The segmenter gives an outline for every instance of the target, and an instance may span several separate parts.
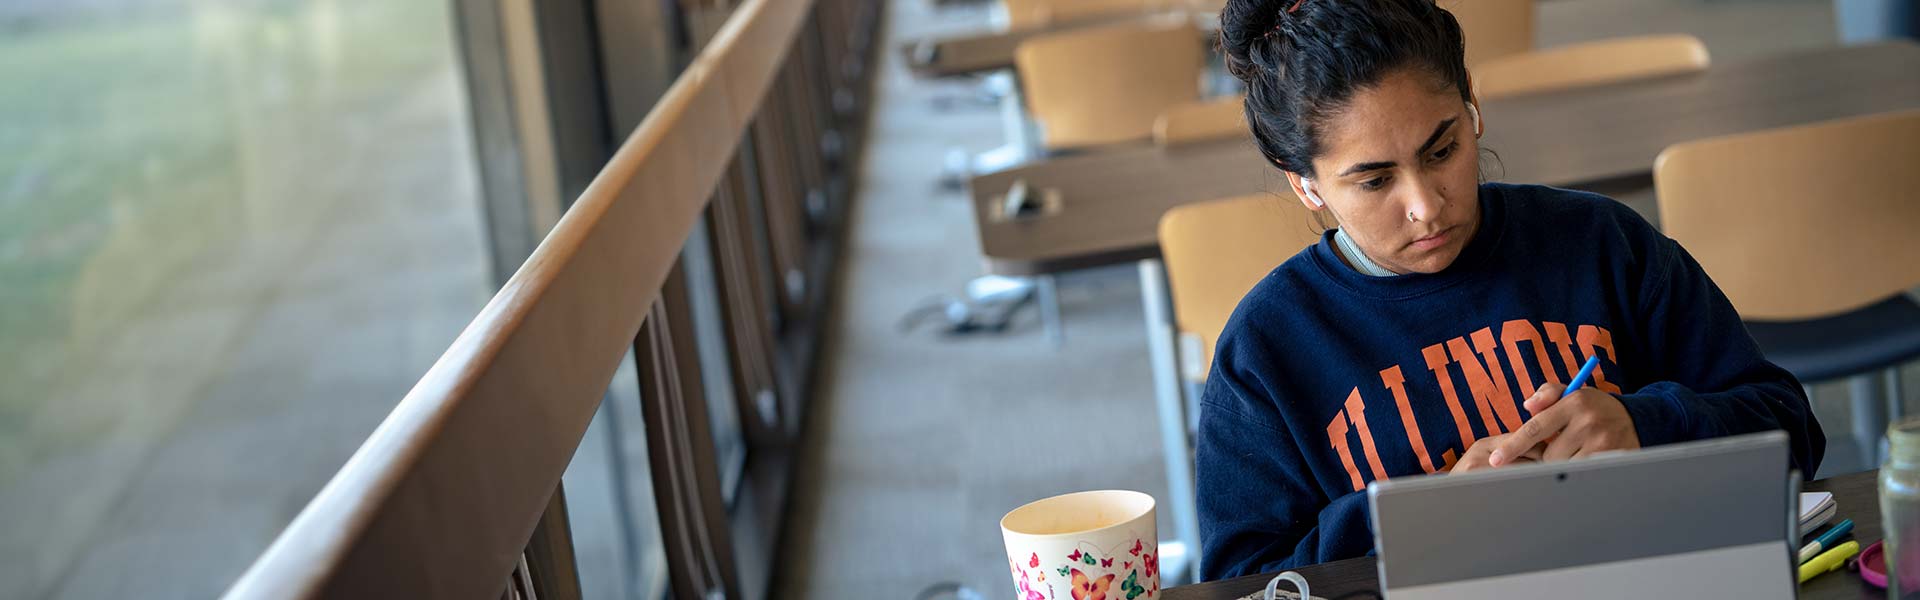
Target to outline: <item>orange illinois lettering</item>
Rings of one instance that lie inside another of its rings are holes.
[[[1360,438],[1367,461],[1375,480],[1383,480],[1387,477],[1378,456],[1374,439],[1364,415],[1364,404],[1356,386],[1352,391],[1346,401],[1344,411]]]
[[[1437,385],[1440,389],[1457,427],[1462,449],[1469,446],[1475,439],[1465,413],[1455,393],[1447,367],[1449,362],[1443,344],[1434,344],[1423,349],[1422,353],[1428,368],[1433,374]]]
[[[1351,480],[1352,487],[1356,491],[1363,488],[1364,484],[1350,452],[1347,438],[1348,428],[1348,421],[1343,410],[1335,416],[1327,429],[1329,440],[1333,449],[1340,458]]]
[[[1486,435],[1500,435],[1510,428],[1505,426],[1505,415],[1500,415],[1500,419],[1494,418],[1494,404],[1505,404],[1505,402],[1494,402],[1492,389],[1494,385],[1486,380],[1486,369],[1480,368],[1480,361],[1467,346],[1466,338],[1454,338],[1446,341],[1446,345],[1453,354],[1453,364],[1458,365],[1462,375],[1467,375],[1467,396],[1473,399],[1473,407],[1480,412],[1480,425],[1486,426]],[[1517,423],[1513,423],[1513,427],[1522,427]],[[1514,416],[1515,421],[1519,421],[1519,415]]]
[[[1579,371],[1582,362],[1575,359],[1572,349],[1573,340],[1566,326],[1561,323],[1548,321],[1542,323],[1547,335],[1559,351],[1562,366],[1568,378]],[[1543,370],[1551,370],[1548,365],[1542,364]]]
[[[1488,395],[1491,385],[1487,380],[1487,375],[1462,338],[1452,338],[1446,343],[1452,354],[1454,363],[1459,365],[1468,383],[1467,395],[1477,410],[1480,420],[1488,435],[1497,435],[1505,432],[1502,421],[1496,418]]]
[[[1577,338],[1586,355],[1591,356],[1596,355],[1600,350],[1604,350],[1608,360],[1618,366],[1619,362],[1615,353],[1610,332],[1604,328],[1591,325],[1581,325],[1577,331]],[[1603,369],[1596,368],[1592,374],[1592,383],[1595,387],[1614,394],[1622,393],[1621,388],[1614,384],[1607,381],[1603,373]]]
[[[1537,390],[1518,348],[1518,342],[1524,341],[1529,343],[1534,352],[1537,363],[1547,381],[1557,384],[1561,382],[1546,351],[1540,333],[1529,321],[1522,319],[1505,321],[1502,325],[1501,339],[1514,375],[1520,385],[1521,399],[1530,398]]]
[[[1491,402],[1505,429],[1509,431],[1516,430],[1522,422],[1518,413],[1519,405],[1524,398],[1515,396],[1507,385],[1507,376],[1499,357],[1499,348],[1490,329],[1484,327],[1469,335],[1475,349],[1484,359],[1485,375],[1491,386],[1483,390],[1474,376],[1480,373],[1480,367],[1469,352],[1467,363],[1463,363],[1463,370],[1469,373],[1468,378],[1477,396],[1483,398],[1480,403]],[[1524,364],[1519,364],[1517,369],[1524,372]],[[1467,368],[1464,364],[1472,364],[1473,368]]]
[[[1405,379],[1399,366],[1395,365],[1379,372],[1383,384],[1391,393],[1395,401],[1409,444],[1425,473],[1432,473],[1436,472],[1426,447],[1403,385]]]

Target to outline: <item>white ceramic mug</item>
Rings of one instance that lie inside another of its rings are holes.
[[[1033,502],[1012,511],[1000,520],[1018,600],[1138,600],[1156,597],[1160,588],[1154,498],[1135,491],[1106,490],[1072,493]]]

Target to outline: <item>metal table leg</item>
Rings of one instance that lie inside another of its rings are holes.
[[[1198,581],[1199,544],[1191,442],[1186,425],[1185,409],[1178,370],[1171,302],[1162,264],[1157,258],[1139,261],[1139,273],[1154,383],[1155,401],[1169,486],[1168,511],[1172,519],[1174,541],[1180,543],[1187,561],[1178,568],[1162,563],[1162,573],[1184,572],[1191,581]]]

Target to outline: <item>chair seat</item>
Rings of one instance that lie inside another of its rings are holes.
[[[1791,372],[1804,383],[1824,381],[1872,371],[1900,364],[1920,355],[1920,305],[1904,295],[1897,295],[1887,300],[1836,316],[1791,322],[1749,321],[1745,325],[1768,359]]]

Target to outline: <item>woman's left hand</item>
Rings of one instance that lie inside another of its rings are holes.
[[[1451,473],[1462,473],[1494,467],[1489,460],[1489,454],[1507,438],[1516,434],[1509,433],[1495,435],[1477,440],[1465,451],[1459,460],[1444,471]],[[1542,446],[1534,446],[1525,454],[1507,460],[1504,465],[1538,462],[1541,458]]]
[[[1504,439],[1493,451],[1489,462],[1494,466],[1504,465],[1509,457],[1521,456],[1538,444],[1546,444],[1541,461],[1553,461],[1584,457],[1597,452],[1640,448],[1639,438],[1631,417],[1619,400],[1606,392],[1592,387],[1585,387],[1562,399],[1564,385],[1550,383],[1542,386],[1522,405],[1534,416]]]

